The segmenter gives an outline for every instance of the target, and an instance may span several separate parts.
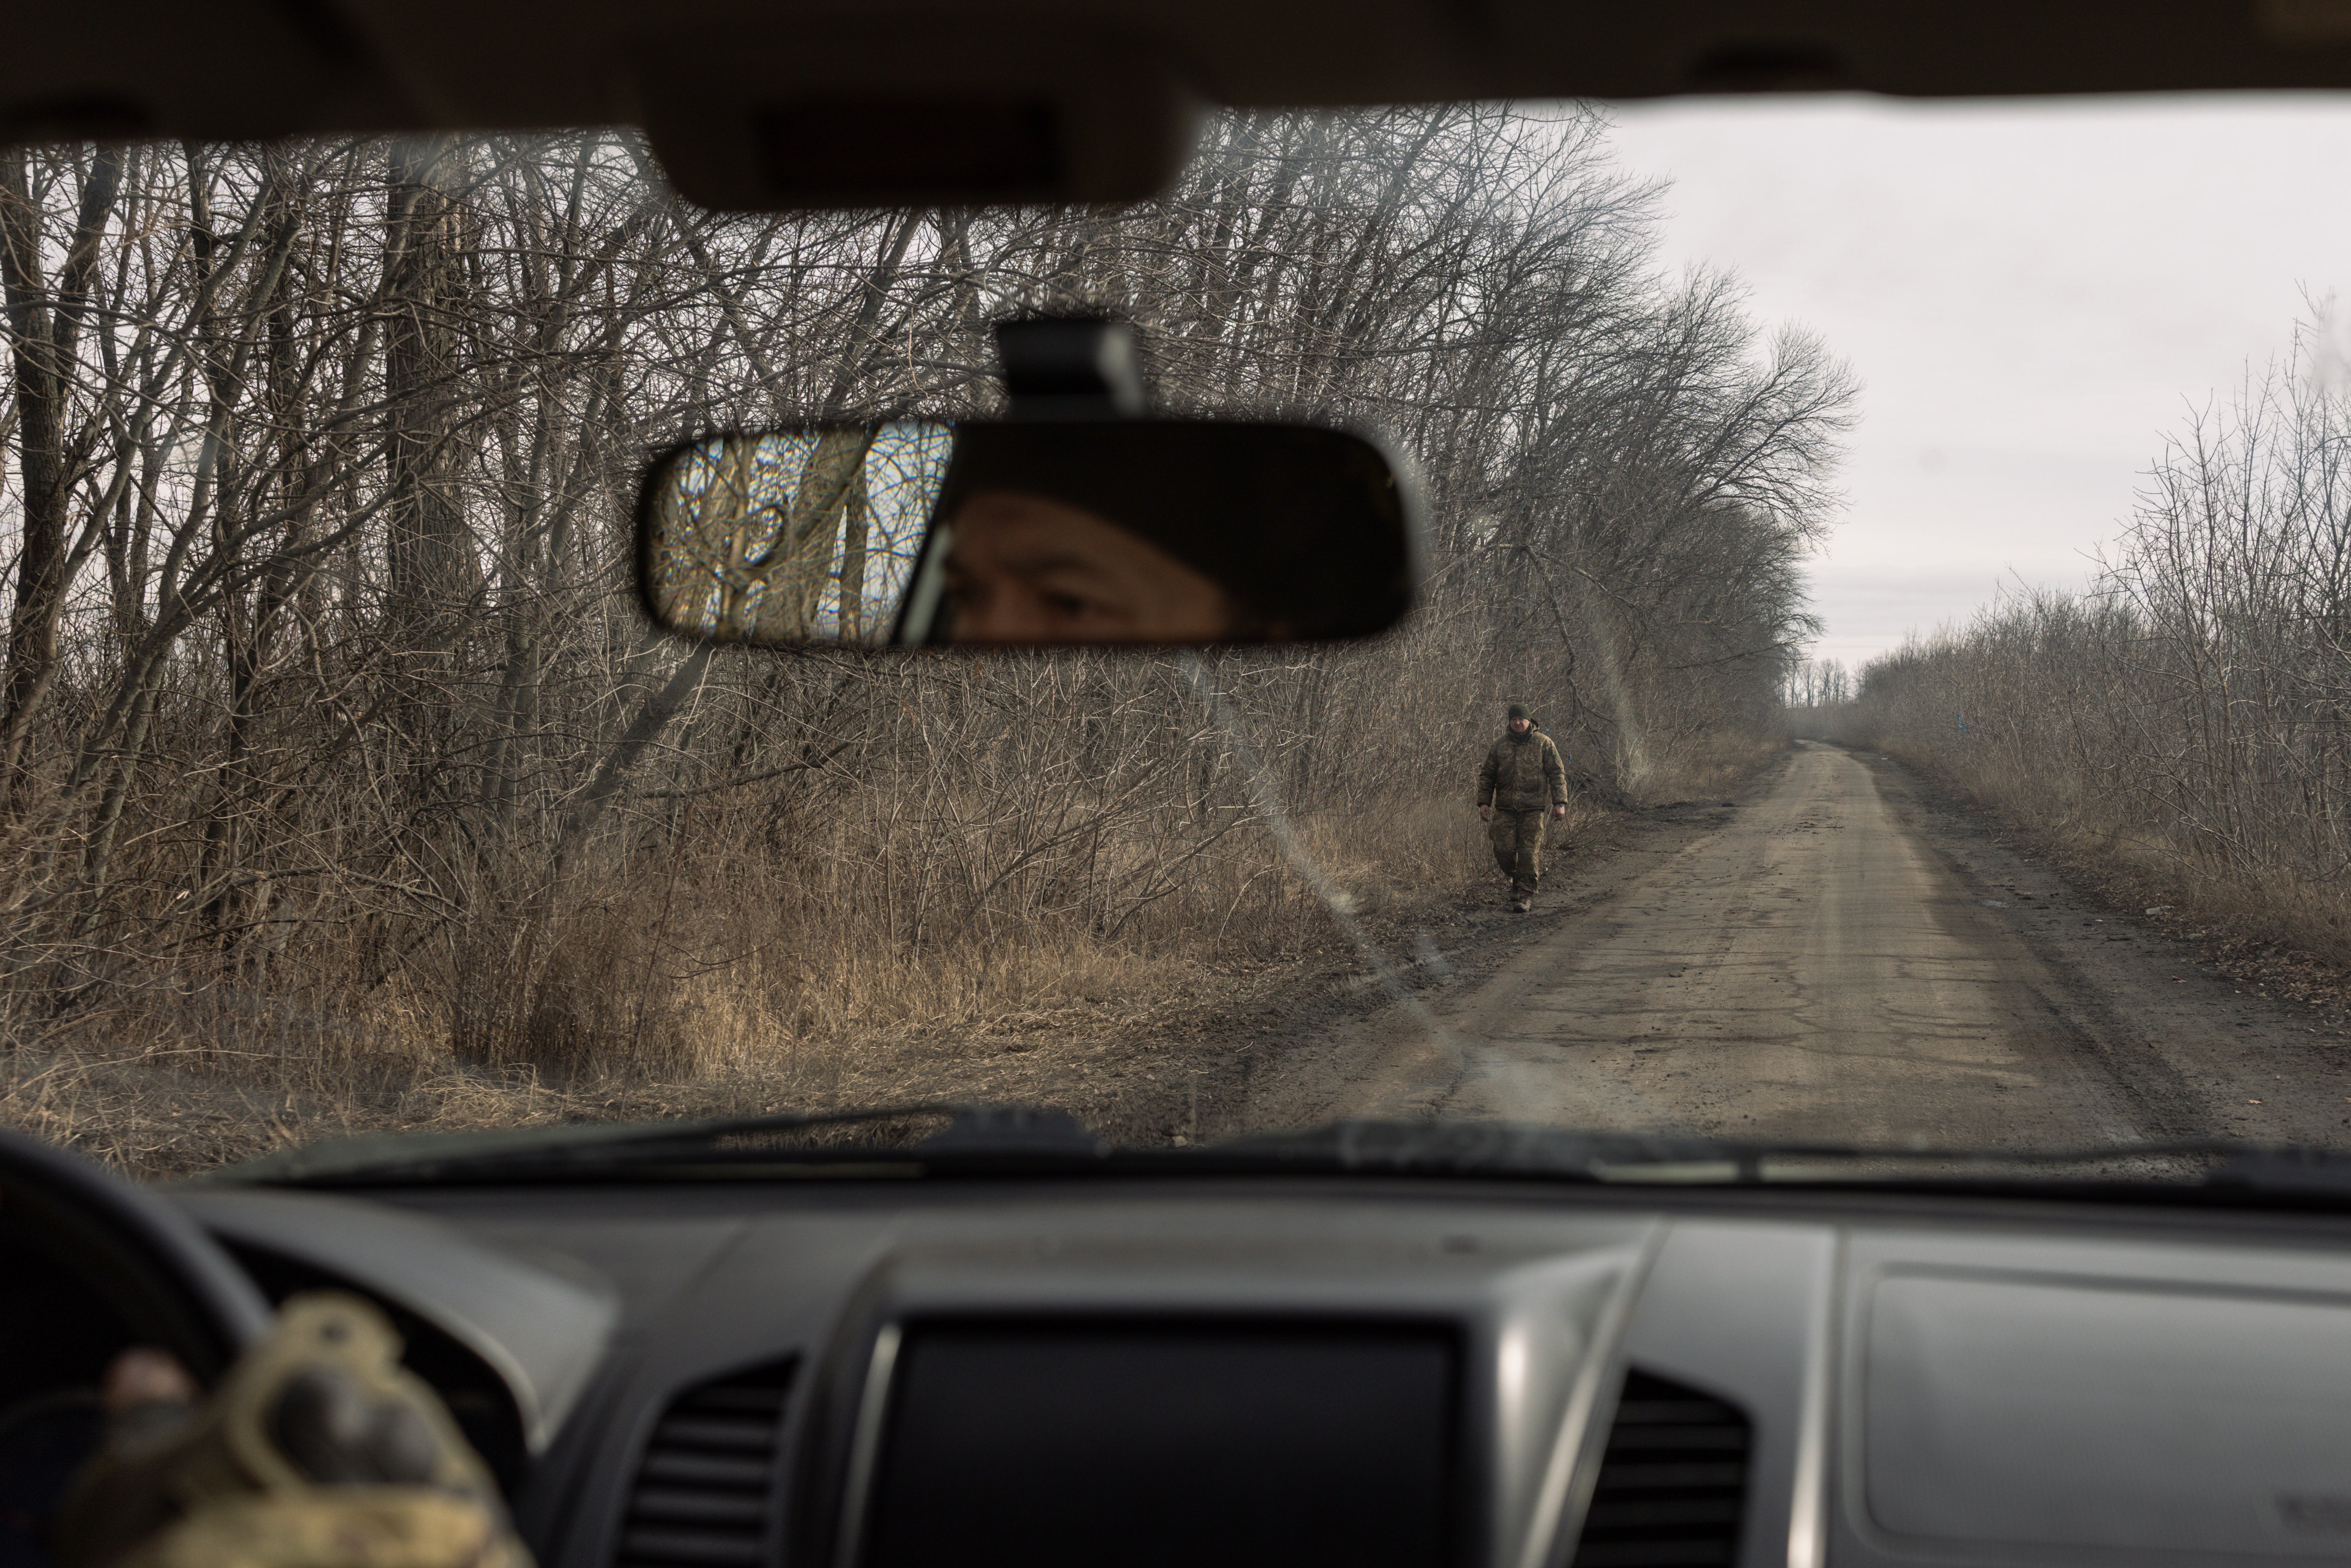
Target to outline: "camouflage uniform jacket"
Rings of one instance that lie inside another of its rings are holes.
[[[1541,730],[1531,728],[1522,737],[1507,732],[1490,747],[1479,773],[1477,804],[1511,811],[1535,810],[1567,800],[1565,768],[1554,741]]]

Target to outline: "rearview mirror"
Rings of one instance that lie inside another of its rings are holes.
[[[1413,604],[1417,564],[1413,504],[1405,483],[1376,447],[1353,434],[1305,426],[1168,420],[970,423],[906,421],[724,434],[676,448],[650,472],[639,507],[639,587],[649,614],[664,628],[695,638],[755,644],[1201,645],[1356,638],[1389,629]]]

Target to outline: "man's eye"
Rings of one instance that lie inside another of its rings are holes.
[[[1073,593],[1049,591],[1042,596],[1047,608],[1055,614],[1067,618],[1077,618],[1092,612],[1096,607],[1094,601],[1088,598]]]

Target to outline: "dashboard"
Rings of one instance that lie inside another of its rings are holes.
[[[1834,1192],[1777,1194],[1400,1180],[852,1180],[314,1192],[193,1186],[169,1195],[274,1295],[334,1285],[377,1300],[500,1476],[542,1568],[944,1568],[945,1563],[1394,1563],[1432,1568],[1681,1568],[2241,1563],[2351,1557],[2351,1221],[2319,1216]]]

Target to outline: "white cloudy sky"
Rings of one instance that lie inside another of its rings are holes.
[[[1616,157],[1628,171],[1668,179],[1663,261],[1729,266],[1749,284],[1758,314],[1810,327],[1849,361],[1865,384],[1844,485],[1850,508],[1813,574],[1814,608],[1828,622],[1818,653],[1857,662],[1942,622],[1961,622],[2005,582],[2079,583],[2089,555],[2113,535],[2163,434],[2289,347],[2306,297],[2351,296],[2351,96],[1958,107],[1898,105],[1860,99],[1688,101],[1614,108]],[[2327,333],[2351,343],[2351,319]]]

